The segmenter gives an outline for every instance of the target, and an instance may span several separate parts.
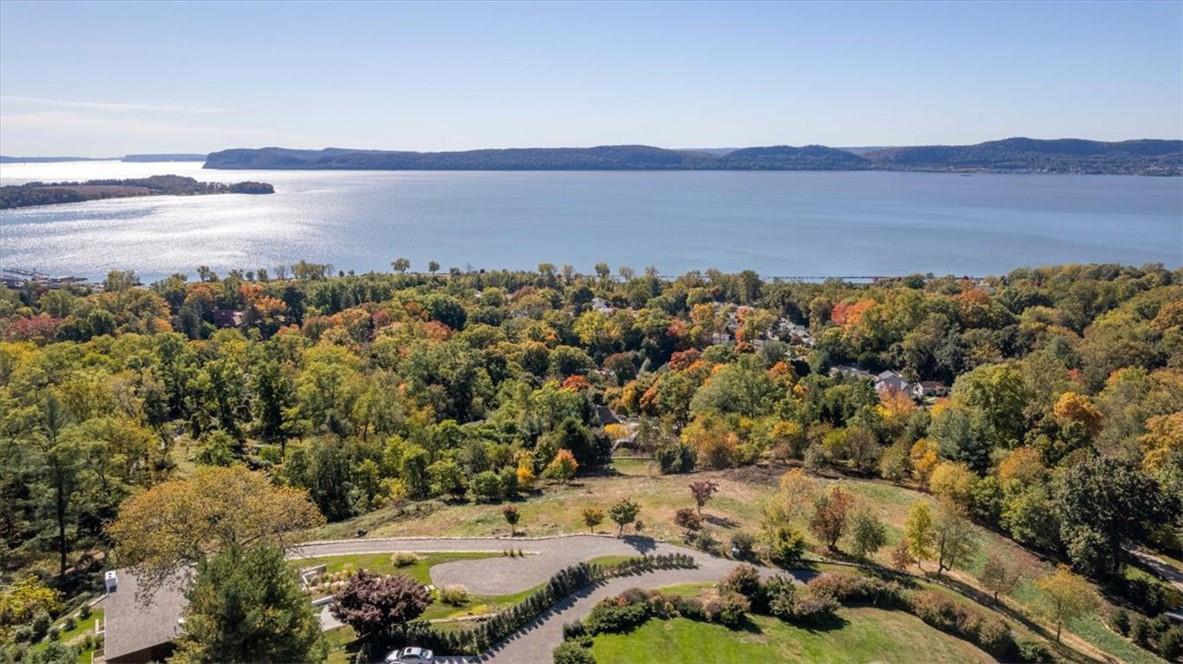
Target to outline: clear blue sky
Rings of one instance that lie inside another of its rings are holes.
[[[129,152],[206,151],[238,146],[361,147],[416,150],[643,143],[673,148],[818,143],[843,146],[974,142],[1016,135],[1105,139],[1183,137],[1183,2],[655,4],[598,4],[166,3],[4,2],[0,3],[0,152],[29,155],[115,155]]]

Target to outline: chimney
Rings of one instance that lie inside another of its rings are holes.
[[[113,570],[111,571],[107,571],[104,578],[106,591],[108,594],[116,591],[117,587],[117,573]]]

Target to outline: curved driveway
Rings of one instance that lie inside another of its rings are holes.
[[[692,556],[700,566],[696,569],[675,569],[611,579],[565,599],[487,654],[481,661],[512,663],[550,662],[551,651],[562,641],[561,624],[584,617],[598,601],[633,587],[653,588],[675,584],[718,581],[739,563],[684,547],[658,542],[642,537],[617,538],[599,535],[575,535],[546,538],[399,538],[346,540],[308,543],[289,549],[289,558],[308,558],[339,555],[385,553],[400,551],[429,552],[487,552],[522,551],[526,557],[501,557],[455,561],[432,566],[430,573],[434,585],[462,584],[472,593],[482,595],[500,595],[516,593],[544,583],[560,569],[601,556],[683,553]],[[775,574],[778,570],[762,568],[763,575]]]

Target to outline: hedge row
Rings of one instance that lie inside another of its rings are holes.
[[[610,578],[627,576],[665,569],[690,569],[698,567],[693,557],[685,554],[663,554],[630,558],[610,565],[582,563],[560,570],[541,588],[516,605],[466,629],[451,631],[443,631],[432,628],[423,629],[421,633],[412,635],[438,651],[453,654],[474,655],[482,653],[525,626],[562,599],[581,589]]]
[[[838,605],[855,606],[860,605],[907,611],[931,626],[969,642],[1003,661],[1052,662],[1052,654],[1039,642],[1018,642],[1005,621],[933,591],[907,590],[897,582],[870,577],[835,574],[823,574],[812,579],[800,592],[786,576],[762,580],[755,568],[740,566],[721,582],[719,595],[705,600],[665,595],[659,591],[644,592],[634,589],[599,603],[585,620],[564,625],[564,638],[573,643],[563,649],[564,658],[587,657],[590,653],[577,651],[589,647],[594,634],[631,631],[651,618],[665,619],[679,617],[720,623],[733,628],[741,624],[748,610],[774,615],[789,622],[819,624],[832,617]]]

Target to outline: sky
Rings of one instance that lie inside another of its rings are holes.
[[[1007,137],[1183,138],[1183,2],[629,3],[202,3],[0,2],[0,154],[106,156],[150,152],[206,152],[234,147],[339,147],[422,150],[641,143],[673,148],[819,144],[849,146],[970,143]]]

